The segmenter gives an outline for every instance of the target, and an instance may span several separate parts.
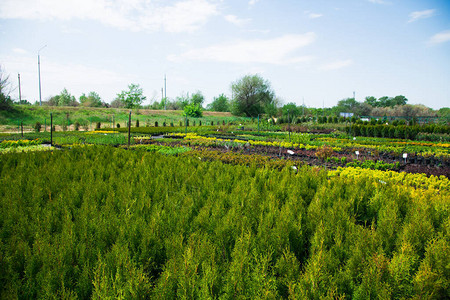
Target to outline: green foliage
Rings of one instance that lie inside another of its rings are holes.
[[[295,118],[300,115],[300,108],[295,105],[297,104],[293,103],[288,103],[282,107],[282,112],[283,116],[287,121],[288,113],[289,113],[290,122],[292,123]]]
[[[192,104],[197,106],[201,108],[203,104],[204,100],[204,97],[200,91],[195,92],[197,93],[192,94],[189,102],[192,106]]]
[[[67,89],[65,88],[64,88],[59,95],[54,96],[49,100],[47,104],[49,105],[56,106],[77,106],[78,104],[75,97],[69,93]]]
[[[231,100],[232,112],[235,115],[244,115],[248,117],[255,117],[259,114],[266,112],[266,108],[270,108],[273,106],[275,99],[274,93],[270,86],[270,83],[257,75],[247,75],[233,83],[232,84],[233,99]]]
[[[83,92],[79,99],[82,106],[91,107],[100,107],[102,106],[102,102],[100,97],[99,94],[93,91],[86,96]]]
[[[398,170],[399,168],[399,162],[393,163],[384,163],[383,161],[377,160],[376,162],[372,160],[366,160],[362,161],[356,160],[355,161],[347,163],[346,166],[349,167],[358,167],[367,169],[378,170],[386,171],[387,170]]]
[[[207,105],[207,109],[213,111],[223,112],[227,112],[230,111],[230,100],[223,94],[222,94],[218,96],[220,97],[214,97],[214,98],[213,102]]]
[[[411,188],[367,176],[351,178],[332,176],[317,168],[305,166],[294,172],[287,161],[277,167],[263,167],[276,161],[251,155],[215,153],[208,158],[207,153],[193,150],[177,156],[167,155],[173,149],[146,144],[126,150],[112,147],[84,146],[38,153],[9,153],[0,155],[0,298],[111,298],[134,299],[158,298],[209,299],[332,299],[341,298],[364,299],[381,298],[386,299],[421,298],[444,299],[449,297],[450,219],[448,208],[448,191]],[[212,157],[219,157],[240,163],[224,164]]]
[[[40,122],[36,122],[34,126],[34,130],[37,132],[40,132],[42,127],[41,123]]]
[[[350,128],[354,136],[379,137],[389,137],[391,138],[427,140],[432,141],[446,141],[450,132],[450,127],[445,125],[432,124],[430,125],[413,125],[409,126],[401,123],[396,120],[392,125],[352,125]]]
[[[128,86],[128,90],[125,90],[118,94],[116,99],[120,101],[124,106],[124,107],[129,109],[132,108],[138,108],[146,98],[147,97],[143,96],[143,91],[141,87],[137,84],[131,84]]]
[[[202,109],[200,105],[195,103],[190,103],[184,107],[184,116],[192,117],[197,118],[202,117],[203,113]]]
[[[391,107],[398,106],[396,105],[402,106],[407,104],[408,100],[405,96],[401,95],[399,95],[392,98],[393,97],[384,96],[377,99],[375,97],[371,96],[365,98],[365,103],[366,103],[373,107]]]

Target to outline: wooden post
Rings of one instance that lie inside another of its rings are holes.
[[[128,149],[130,146],[130,142],[131,126],[131,109],[129,113],[128,129]]]
[[[23,138],[23,121],[21,121],[21,135]]]
[[[53,144],[52,142],[53,130],[53,121],[52,112],[50,115],[50,129],[51,135],[50,133],[51,139],[50,143],[52,147]]]

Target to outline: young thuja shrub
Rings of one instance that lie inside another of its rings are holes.
[[[36,122],[34,126],[34,128],[36,132],[40,132],[40,131],[42,127],[41,123],[40,122]]]
[[[155,127],[158,127],[158,123],[159,122],[155,121]]]
[[[116,128],[120,128],[120,123],[117,123],[116,126]]]
[[[139,127],[140,123],[139,125],[139,119],[137,119],[136,122],[136,127]]]
[[[74,124],[74,127],[75,131],[79,131],[79,130],[81,126],[80,122],[78,121],[77,120]]]
[[[341,161],[340,160],[338,157],[332,157],[333,162],[337,164]]]
[[[97,122],[96,125],[96,129],[100,129],[101,127],[101,122]]]

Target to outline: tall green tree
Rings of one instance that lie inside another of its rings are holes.
[[[364,102],[372,106],[373,107],[377,107],[377,101],[376,97],[372,96],[368,96],[364,98],[366,99],[365,100]]]
[[[300,109],[295,103],[291,102],[292,103],[285,104],[282,108],[282,113],[284,117],[287,117],[289,112],[289,114],[290,120],[292,121],[295,117],[299,116],[301,111]]]
[[[117,99],[123,103],[126,109],[127,108],[138,108],[146,98],[147,97],[143,95],[143,89],[138,85],[140,84],[130,84],[127,91],[122,91],[121,93],[117,94]]]
[[[377,102],[379,104],[376,106],[383,107],[388,107],[393,105],[391,105],[392,101],[392,98],[391,98],[387,96],[382,96],[384,97],[380,97]]]
[[[223,94],[222,94],[217,97],[214,97],[214,98],[213,102],[207,105],[207,109],[213,111],[223,112],[227,112],[230,111],[230,100]]]
[[[79,104],[74,96],[70,94],[66,88],[64,88],[59,95],[54,96],[50,98],[47,102],[47,105],[54,106],[76,106]]]
[[[195,92],[197,93],[192,94],[192,95],[189,102],[190,102],[190,104],[198,105],[199,107],[203,107],[202,106],[204,102],[204,98],[203,94],[199,91]]]
[[[91,107],[100,107],[102,106],[102,102],[101,98],[97,92],[91,91],[87,96],[83,93],[79,98],[81,105]]]
[[[266,108],[273,104],[275,99],[275,94],[271,87],[269,82],[258,75],[247,75],[233,83],[231,87],[233,95],[231,103],[233,115],[242,115],[250,117],[254,117],[265,112]]]
[[[405,96],[401,95],[400,95],[393,97],[391,101],[392,106],[399,105],[406,105],[408,100]]]

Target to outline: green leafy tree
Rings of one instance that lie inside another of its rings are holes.
[[[76,106],[79,104],[74,96],[70,94],[66,88],[64,88],[59,95],[54,96],[50,98],[47,102],[47,105],[54,106]]]
[[[102,106],[102,102],[100,97],[99,94],[93,91],[86,96],[84,93],[79,98],[81,105],[89,107],[100,107]]]
[[[146,98],[147,97],[143,95],[143,89],[137,84],[130,84],[128,87],[128,91],[122,91],[121,93],[117,94],[117,99],[121,102],[122,102],[125,108],[138,108]]]
[[[184,115],[190,117],[199,118],[197,117],[202,117],[202,113],[203,114],[201,106],[199,104],[191,103],[184,107]]]
[[[372,106],[373,107],[377,107],[378,105],[376,97],[372,96],[368,96],[366,97],[364,102]]]
[[[287,118],[289,111],[289,116],[291,123],[293,119],[300,115],[301,111],[296,105],[296,104],[292,102],[287,104],[282,107],[282,111],[283,117],[285,117]]]
[[[233,83],[231,87],[233,94],[233,98],[231,102],[232,112],[235,115],[244,115],[250,117],[254,117],[265,112],[266,108],[273,104],[274,104],[275,95],[273,90],[272,90],[268,81],[257,75],[247,75]]]
[[[188,93],[184,94],[182,94],[176,98],[176,101],[174,101],[174,106],[178,107],[178,109],[182,109],[190,103],[190,98]]]
[[[230,100],[223,94],[222,94],[218,96],[220,97],[215,97],[212,103],[208,104],[207,107],[208,110],[222,112],[226,112],[230,111]]]
[[[392,101],[391,106],[400,105],[406,105],[406,104],[408,100],[405,96],[401,95],[399,95],[392,98],[391,103]]]
[[[391,98],[387,96],[382,96],[384,97],[380,97],[377,102],[379,107],[388,107],[393,105],[391,105],[392,101],[392,98]]]
[[[189,104],[195,104],[200,106],[198,107],[202,107],[202,106],[204,102],[204,97],[200,91],[195,92],[197,93],[192,94],[192,95],[189,102],[191,103]]]

